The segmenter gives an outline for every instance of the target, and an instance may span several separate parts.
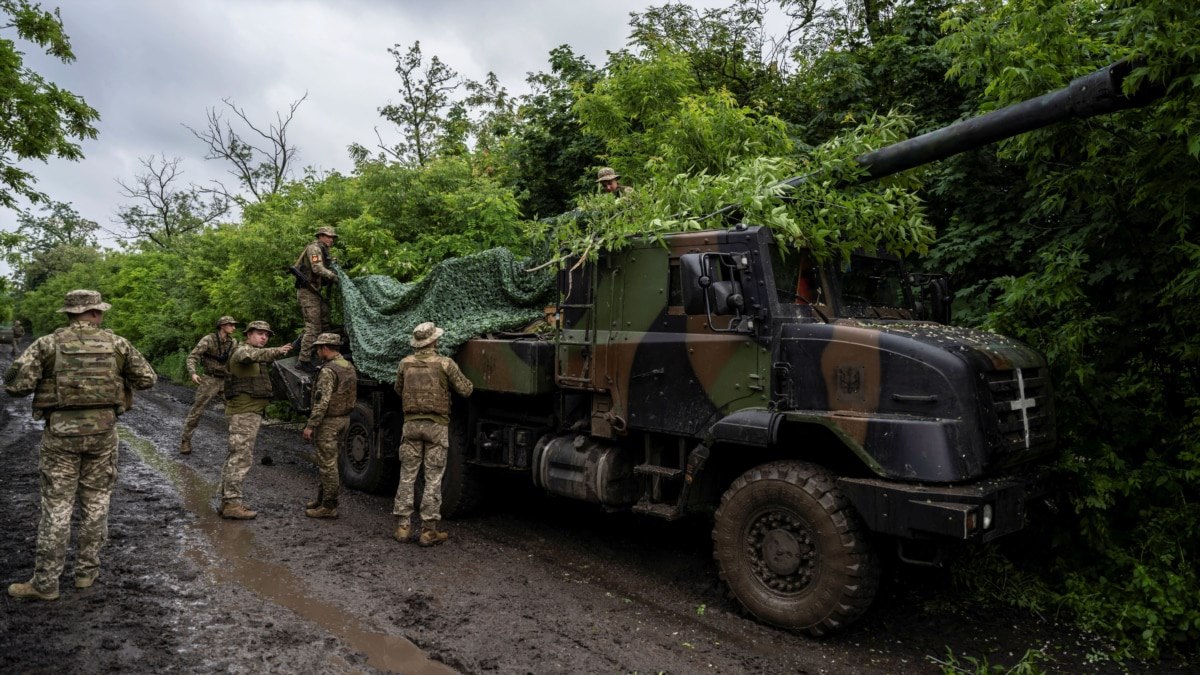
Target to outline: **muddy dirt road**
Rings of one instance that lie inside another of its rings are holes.
[[[903,568],[889,572],[874,610],[849,633],[826,640],[812,640],[768,627],[743,616],[724,592],[712,562],[708,523],[663,524],[515,489],[491,500],[474,517],[445,523],[452,539],[430,550],[391,540],[390,497],[344,492],[337,520],[315,521],[304,517],[302,504],[316,491],[316,475],[296,429],[264,428],[257,453],[269,452],[275,464],[253,467],[246,482],[247,502],[261,514],[252,522],[221,521],[212,510],[226,445],[224,419],[218,407],[210,409],[194,439],[195,452],[186,458],[175,453],[180,428],[192,391],[165,382],[137,397],[136,408],[122,417],[121,471],[110,514],[110,536],[97,585],[83,591],[72,588],[70,553],[60,601],[46,603],[0,598],[0,670],[7,672],[382,672],[758,672],[859,673],[934,672],[947,651],[1011,664],[1032,648],[1052,658],[1043,667],[1063,672],[1106,672],[1121,669],[1103,658],[1105,645],[1066,627],[1006,610],[980,608],[952,601],[944,572]],[[0,393],[0,582],[24,581],[31,575],[38,508],[37,447],[41,424],[30,421],[28,399],[14,400]]]

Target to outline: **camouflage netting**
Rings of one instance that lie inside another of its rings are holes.
[[[449,355],[467,340],[489,332],[520,329],[542,316],[545,307],[554,302],[555,274],[549,269],[527,273],[531,261],[516,258],[508,249],[496,248],[469,256],[447,260],[436,266],[419,282],[403,283],[382,275],[350,278],[338,267],[345,322],[350,338],[354,361],[359,371],[382,382],[394,382],[398,361],[413,351],[409,344],[414,326],[430,320],[446,331],[439,343],[439,352]]]

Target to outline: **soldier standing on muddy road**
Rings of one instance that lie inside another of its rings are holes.
[[[299,273],[296,280],[297,296],[304,324],[304,328],[297,361],[300,367],[309,372],[315,372],[315,368],[311,361],[313,353],[313,342],[317,336],[328,328],[330,308],[328,302],[320,296],[322,289],[336,283],[338,278],[331,268],[330,248],[338,237],[332,227],[322,227],[317,230],[315,241],[309,243],[301,254],[295,265]]]
[[[445,541],[449,535],[439,529],[442,480],[446,466],[449,440],[450,388],[465,398],[473,393],[473,386],[452,359],[437,354],[437,341],[445,331],[429,321],[416,326],[410,343],[416,352],[400,361],[394,390],[401,396],[404,416],[403,438],[399,451],[401,462],[401,475],[394,503],[394,514],[399,517],[394,537],[403,543],[411,537],[411,516],[414,510],[414,487],[418,472],[424,465],[424,489],[420,509],[422,528],[418,543],[423,546],[431,546]]]
[[[339,350],[341,339],[336,333],[322,333],[313,343],[323,362],[312,391],[312,404],[309,419],[303,431],[303,437],[307,442],[315,438],[316,448],[315,458],[320,477],[317,498],[306,505],[306,516],[316,518],[336,518],[340,483],[337,462],[339,441],[349,427],[349,415],[356,404],[357,373],[353,365],[343,357]]]
[[[193,405],[184,421],[180,449],[180,454],[191,454],[191,438],[205,409],[213,398],[223,392],[227,361],[238,342],[232,335],[238,322],[230,316],[223,316],[218,319],[215,332],[208,334],[201,338],[186,359],[186,366],[189,377],[197,386]],[[203,363],[204,375],[197,374],[197,365]]]
[[[46,420],[40,450],[41,517],[38,528],[34,576],[28,582],[10,584],[8,594],[16,598],[57,600],[71,528],[71,516],[77,494],[80,502],[80,520],[74,576],[76,588],[90,588],[99,574],[99,553],[107,538],[107,520],[111,493],[116,480],[118,453],[117,417],[132,405],[132,390],[152,388],[158,378],[149,363],[127,340],[99,327],[110,304],[103,302],[100,292],[76,289],[66,294],[64,306],[59,311],[68,315],[69,325],[36,340],[6,373],[6,391],[17,398],[33,393],[33,418]]]
[[[225,412],[229,422],[228,455],[222,471],[220,491],[222,500],[217,512],[222,518],[244,520],[253,519],[258,514],[243,503],[242,483],[251,466],[254,447],[264,412],[273,394],[267,363],[287,355],[292,350],[290,344],[275,348],[263,348],[273,334],[268,322],[252,321],[246,326],[245,342],[237,347],[229,358],[224,388],[226,403]]]

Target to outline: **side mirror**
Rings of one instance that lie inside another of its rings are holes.
[[[744,299],[741,293],[740,283],[733,281],[712,282],[710,289],[712,300],[712,313],[718,315],[730,315],[739,314],[744,304]]]

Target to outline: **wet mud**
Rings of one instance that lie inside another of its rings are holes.
[[[90,590],[71,586],[71,551],[58,602],[30,602],[0,596],[0,670],[7,672],[190,672],[405,673],[748,672],[847,673],[938,672],[934,659],[974,657],[1011,665],[1032,648],[1049,656],[1043,667],[1058,672],[1137,672],[1150,666],[1108,662],[1104,643],[1061,624],[1009,610],[977,607],[955,601],[945,570],[891,570],[873,610],[853,629],[832,639],[814,640],[762,625],[743,615],[724,591],[712,562],[708,522],[667,524],[540,495],[517,481],[506,481],[474,516],[444,523],[451,540],[431,549],[393,541],[390,496],[343,492],[336,521],[305,518],[302,504],[316,494],[317,479],[307,447],[294,427],[264,427],[255,453],[273,457],[273,466],[253,465],[245,485],[248,504],[260,513],[255,521],[224,521],[215,515],[215,489],[226,450],[224,418],[216,405],[205,414],[188,457],[177,454],[179,429],[191,400],[191,390],[164,382],[137,397],[135,408],[122,417],[120,477],[114,493],[100,579]],[[0,582],[26,581],[31,574],[38,510],[37,447],[41,424],[30,421],[28,400],[0,394]]]

